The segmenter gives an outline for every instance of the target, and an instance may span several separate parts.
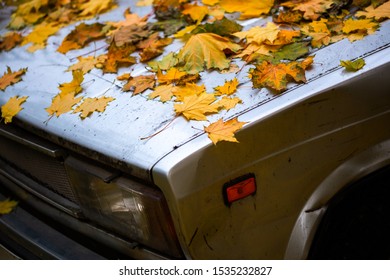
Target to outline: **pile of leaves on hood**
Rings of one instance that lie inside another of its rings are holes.
[[[376,31],[382,22],[390,17],[390,2],[386,0],[292,0],[288,1],[266,0],[246,0],[244,5],[241,0],[207,0],[197,1],[175,0],[139,0],[137,5],[153,5],[153,13],[141,17],[127,8],[124,18],[116,22],[100,22],[98,16],[117,7],[115,0],[29,0],[16,5],[8,26],[9,31],[0,38],[0,51],[9,51],[14,48],[26,45],[26,52],[35,52],[46,47],[48,39],[65,26],[72,24],[74,28],[63,40],[57,48],[58,53],[66,54],[72,50],[81,49],[96,41],[104,42],[104,52],[99,55],[86,55],[77,57],[77,61],[66,70],[72,71],[73,79],[60,84],[59,91],[46,111],[50,117],[70,112],[78,113],[82,120],[95,112],[102,112],[114,98],[105,96],[98,98],[83,98],[80,94],[84,89],[82,85],[84,74],[95,68],[100,69],[102,78],[106,73],[118,73],[119,68],[125,68],[138,63],[147,63],[149,74],[134,76],[130,72],[117,76],[117,80],[123,82],[122,90],[133,95],[144,94],[150,99],[173,104],[175,118],[183,117],[189,120],[206,121],[208,115],[215,114],[222,110],[230,110],[242,101],[235,94],[241,83],[237,78],[227,81],[208,93],[199,73],[206,71],[243,71],[234,62],[240,61],[250,66],[248,73],[254,88],[267,88],[276,95],[286,90],[289,83],[306,83],[305,72],[310,68],[314,60],[313,51],[346,38],[351,41],[359,40]],[[225,121],[221,119],[204,128],[213,142],[225,141],[238,142],[233,134],[245,124],[236,118]],[[27,97],[14,96],[1,107],[3,122],[8,123],[22,109],[21,104],[28,101]],[[8,69],[0,79],[0,90],[4,91],[9,86],[22,80],[23,75],[28,75],[28,69]],[[349,71],[356,71],[365,65],[362,59],[356,62],[342,61],[341,65]],[[254,18],[264,18],[264,24],[244,29],[239,22]],[[164,48],[175,40],[183,41],[183,47],[177,52],[164,53]],[[87,23],[90,18],[96,18],[95,23]],[[2,5],[7,5],[9,1],[1,1]]]

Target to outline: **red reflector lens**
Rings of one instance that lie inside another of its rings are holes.
[[[230,205],[233,202],[246,197],[250,195],[253,195],[256,191],[256,182],[253,174],[238,178],[224,185],[224,194],[225,202]]]

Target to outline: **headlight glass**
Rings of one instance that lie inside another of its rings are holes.
[[[82,210],[86,218],[92,222],[131,240],[147,246],[156,250],[174,257],[180,257],[181,254],[171,218],[163,194],[159,189],[142,184],[132,179],[121,176],[107,183],[104,179],[110,177],[112,173],[103,168],[69,157],[66,161],[67,168],[73,187],[79,198]]]

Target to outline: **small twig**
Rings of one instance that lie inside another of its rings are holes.
[[[176,115],[173,119],[169,121],[167,125],[166,125],[160,130],[153,134],[149,136],[140,138],[140,140],[146,140],[151,138],[157,135],[162,132],[170,126],[173,122],[179,115]]]

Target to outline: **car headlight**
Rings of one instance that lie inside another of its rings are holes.
[[[106,169],[79,160],[73,157],[69,157],[65,162],[72,186],[80,201],[80,206],[85,217],[93,223],[116,233],[125,238],[135,241],[148,247],[169,255],[173,257],[180,257],[182,256],[174,229],[171,217],[164,197],[161,191],[154,187],[145,185],[124,176],[119,176],[111,181],[105,182],[113,174]]]

